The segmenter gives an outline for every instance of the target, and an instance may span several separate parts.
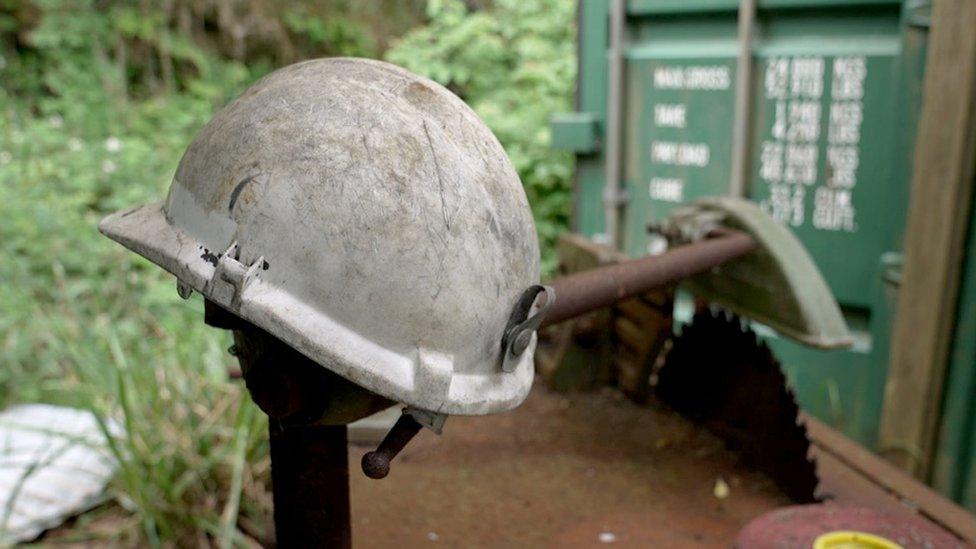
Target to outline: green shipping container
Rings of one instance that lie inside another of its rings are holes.
[[[956,315],[955,332],[951,343],[946,385],[931,481],[934,486],[950,497],[971,510],[976,510],[976,204],[969,213],[970,227],[967,237],[968,253],[963,263]]]
[[[575,231],[599,238],[604,231],[604,186],[607,158],[613,153],[620,162],[620,183],[625,193],[619,244],[631,256],[645,255],[654,244],[646,226],[682,204],[701,197],[734,193],[737,188],[797,234],[822,270],[857,338],[854,347],[845,351],[816,352],[767,332],[763,333],[782,362],[804,408],[870,448],[877,444],[912,167],[915,131],[920,111],[931,0],[757,0],[754,14],[740,13],[738,0],[627,0],[621,44],[620,141],[617,151],[607,151],[608,91],[612,0],[581,0],[579,15],[579,74],[577,112],[559,116],[553,121],[553,146],[577,152]],[[976,220],[961,288],[957,333],[948,371],[941,433],[931,481],[949,496],[976,509],[976,337]],[[740,17],[749,17],[752,40],[742,40]],[[745,121],[745,138],[736,143],[736,116]],[[737,93],[737,78],[747,78],[746,93]],[[738,61],[743,51],[751,62],[740,69]],[[741,183],[733,176],[740,165]]]

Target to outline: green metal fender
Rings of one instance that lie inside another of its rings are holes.
[[[722,226],[746,232],[756,240],[758,250],[742,258],[685,281],[683,286],[697,296],[719,304],[741,316],[763,323],[784,335],[812,347],[827,349],[849,347],[853,341],[838,304],[818,268],[802,244],[789,229],[777,222],[750,201],[733,197],[715,197],[701,200],[677,210],[658,227],[672,245],[702,239],[710,231]]]

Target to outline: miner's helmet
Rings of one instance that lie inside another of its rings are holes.
[[[335,57],[308,61],[285,67],[261,79],[211,119],[185,151],[164,201],[111,214],[100,223],[102,233],[174,274],[184,296],[191,290],[282,340],[322,366],[375,393],[410,406],[443,414],[484,414],[512,409],[523,401],[531,386],[539,304],[552,299],[539,298],[539,248],[532,215],[518,176],[496,137],[467,105],[443,86],[385,62]]]

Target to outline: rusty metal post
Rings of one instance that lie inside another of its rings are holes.
[[[351,548],[351,531],[347,429],[346,425],[287,425],[272,418],[269,429],[271,454],[275,530],[278,548],[312,547],[337,548]]]
[[[210,326],[233,330],[235,343],[232,351],[237,357],[252,399],[269,416],[275,531],[277,546],[283,548],[304,547],[351,548],[347,425],[322,425],[317,422],[331,405],[342,405],[350,390],[348,383],[259,328],[206,301],[205,320]],[[378,399],[384,406],[389,404],[383,399]]]
[[[562,277],[550,282],[556,293],[555,302],[542,322],[542,327],[553,325],[595,310],[612,305],[617,302],[696,275],[745,255],[756,248],[756,242],[747,234],[737,231],[723,229],[711,238],[674,248],[662,254],[624,262]]]

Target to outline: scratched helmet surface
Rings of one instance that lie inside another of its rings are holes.
[[[503,371],[502,339],[513,308],[524,290],[539,282],[539,250],[532,214],[517,174],[491,130],[456,96],[436,83],[389,64],[371,60],[338,58],[307,61],[282,68],[256,83],[208,122],[185,151],[164,201],[112,214],[100,223],[101,232],[174,274],[181,283],[276,336],[318,363],[378,394],[419,408],[447,414],[481,414],[507,410],[522,403],[532,383],[535,340]]]

